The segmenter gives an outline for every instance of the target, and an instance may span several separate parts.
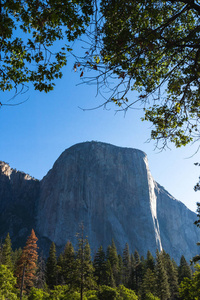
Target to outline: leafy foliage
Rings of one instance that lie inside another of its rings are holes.
[[[119,299],[130,300],[137,300],[138,298],[134,291],[131,290],[126,288],[125,286],[121,285],[119,285],[118,289],[117,287],[117,291],[119,294]]]
[[[181,282],[179,290],[179,294],[181,298],[181,299],[188,300],[195,300],[199,298],[200,290],[200,284],[199,286],[200,278],[200,265],[198,264],[196,264],[195,268],[196,270],[191,279],[187,278],[187,277]]]
[[[47,297],[49,296],[48,293],[47,293],[42,289],[38,289],[34,287],[32,287],[29,294],[28,299],[29,300],[41,300],[48,299]]]
[[[102,285],[99,292],[98,297],[101,300],[105,300],[109,299],[111,300],[115,300],[117,296],[117,292],[116,289],[115,289],[111,287]]]
[[[84,57],[78,61],[83,68],[93,70],[92,78],[86,79],[90,84],[95,79],[99,89],[107,87],[111,93],[106,102],[115,102],[120,110],[126,110],[138,103],[144,107],[145,117],[142,119],[152,121],[154,127],[151,133],[152,138],[163,142],[165,147],[167,140],[179,147],[199,138],[200,99],[200,86],[199,82],[200,66],[200,58],[199,39],[200,29],[199,24],[200,6],[198,2],[187,0],[168,1],[140,0],[116,1],[102,0],[99,9],[99,18],[94,19],[95,30],[90,32],[90,40],[91,44]],[[133,95],[127,93],[130,91],[136,91]]]
[[[67,64],[66,53],[70,51],[70,47],[64,44],[65,39],[69,41],[73,41],[85,31],[85,27],[89,22],[92,11],[92,2],[89,0],[76,0],[72,1],[68,0],[64,1],[57,0],[52,1],[36,0],[32,1],[28,0],[21,0],[19,1],[9,0],[0,2],[0,50],[1,54],[0,59],[1,63],[0,70],[0,91],[9,91],[15,88],[17,93],[18,88],[21,84],[22,88],[29,83],[33,84],[35,90],[49,92],[55,85],[54,80],[62,77],[61,68]],[[61,39],[64,42],[61,44]]]
[[[16,283],[16,279],[13,275],[12,271],[5,265],[1,264],[3,265],[0,265],[0,299],[4,300],[5,299],[13,300],[17,300],[17,295],[15,294],[14,287]]]

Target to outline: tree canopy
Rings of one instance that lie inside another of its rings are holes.
[[[99,90],[107,88],[111,91],[105,103],[114,102],[119,106],[118,110],[125,110],[136,107],[137,103],[143,107],[145,112],[144,120],[150,120],[154,125],[150,137],[165,144],[169,141],[179,147],[199,138],[200,98],[200,42],[200,6],[198,1],[184,0],[159,1],[149,0],[133,0],[125,1],[101,0],[98,17],[94,21],[95,30],[90,32],[90,46],[83,57],[79,61],[81,67],[85,67],[84,72],[89,69],[98,72],[97,74],[93,72],[91,76],[86,75],[85,81],[90,83],[96,80]],[[128,93],[133,91],[138,93]]]
[[[0,0],[0,91],[9,91],[13,89],[18,93],[30,83],[33,84],[35,90],[43,91],[47,92],[53,89],[55,84],[54,80],[62,77],[61,68],[67,64],[66,53],[71,49],[64,43],[74,40],[85,31],[85,26],[89,22],[92,11],[91,0],[67,0],[63,1],[57,0],[22,0],[18,1],[12,0]],[[0,105],[5,105],[2,99]]]
[[[33,229],[27,240],[26,245],[22,250],[18,249],[17,252],[9,251],[5,251],[11,255],[13,263],[16,259],[16,253],[21,254],[16,263],[10,268],[9,264],[5,265],[9,260],[0,261],[0,300],[6,299],[13,300],[19,299],[36,300],[53,300],[60,299],[77,300],[81,299],[86,300],[101,300],[105,299],[126,300],[152,300],[197,299],[199,294],[200,267],[197,263],[195,273],[191,276],[191,269],[182,255],[179,267],[176,264],[163,249],[160,253],[156,250],[156,261],[149,250],[147,253],[146,259],[136,251],[130,255],[128,243],[126,244],[122,256],[117,253],[117,249],[113,240],[111,245],[107,246],[106,256],[102,245],[91,260],[90,248],[88,240],[84,238],[83,229],[83,224],[81,224],[81,232],[77,236],[77,246],[75,251],[71,242],[68,241],[65,248],[60,254],[59,258],[56,260],[56,247],[54,243],[51,244],[48,259],[44,262],[40,254],[38,259],[37,248],[37,238]],[[3,245],[8,244],[10,249],[11,241],[8,233]]]

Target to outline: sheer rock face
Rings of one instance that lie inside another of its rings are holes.
[[[4,238],[7,233],[9,232],[12,239],[12,243],[16,246],[22,246],[26,240],[31,230],[35,225],[35,201],[38,196],[39,188],[39,181],[33,178],[27,174],[15,170],[10,167],[7,163],[0,161],[0,236]]]
[[[184,204],[177,200],[166,191],[163,187],[156,183],[155,186],[155,191],[157,199],[157,211],[160,230],[161,235],[162,245],[166,252],[167,252],[179,262],[181,256],[183,254],[188,261],[194,256],[199,253],[199,248],[196,244],[200,239],[200,229],[195,226],[194,222],[197,218],[196,214],[189,210]]]
[[[150,195],[148,187],[148,179],[146,168],[146,155],[142,152],[138,150],[119,148],[111,145],[99,143],[86,143],[77,145],[67,150],[61,155],[47,175],[41,182],[41,191],[38,210],[38,229],[42,236],[48,237],[60,246],[66,243],[67,239],[75,242],[75,235],[79,230],[80,223],[83,222],[92,249],[96,249],[102,244],[105,248],[114,239],[118,249],[123,249],[127,241],[131,249],[145,249],[148,241],[149,250],[152,251],[158,246],[156,242],[150,203]]]
[[[196,214],[187,209],[185,205],[175,199],[162,187],[154,181],[149,170],[146,154],[139,150],[127,148],[122,148],[98,142],[88,142],[86,143],[78,144],[64,151],[55,163],[53,167],[40,182],[23,173],[14,171],[6,163],[0,163],[0,217],[2,212],[6,233],[15,226],[17,228],[11,236],[18,237],[32,226],[35,230],[40,242],[40,248],[48,253],[49,242],[54,241],[59,248],[63,248],[68,239],[76,244],[76,233],[80,231],[79,224],[84,223],[85,233],[88,237],[93,254],[101,244],[105,248],[114,240],[118,250],[121,254],[127,242],[132,252],[137,249],[141,255],[145,255],[148,249],[154,254],[156,249],[165,249],[178,263],[182,254],[188,259],[198,253],[196,242],[200,240],[200,231],[193,223],[196,218]],[[24,208],[29,220],[24,220],[20,208]],[[8,213],[11,218],[7,217]]]
[[[185,207],[182,203],[176,200],[154,181],[149,170],[146,154],[136,149],[122,148],[103,143],[91,142],[76,145],[64,151],[41,182],[40,197],[38,202],[37,223],[37,229],[40,235],[53,241],[62,248],[68,239],[76,243],[75,234],[80,231],[79,224],[83,222],[92,250],[95,251],[102,244],[105,250],[114,238],[117,248],[122,252],[126,241],[133,252],[136,248],[142,256],[149,250],[154,254],[156,249],[165,249],[177,262],[183,253],[189,259],[198,252],[196,244],[200,236],[200,231],[193,225],[196,215]]]

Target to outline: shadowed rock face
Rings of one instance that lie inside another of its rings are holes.
[[[31,196],[27,202],[24,197],[16,199],[10,196],[11,185],[13,190],[17,189],[17,196],[20,192],[20,185],[14,187],[11,183],[11,177],[7,174],[0,175],[0,207],[11,207],[14,201],[26,207],[30,205],[35,217],[30,217],[40,241],[40,248],[47,249],[49,242],[53,241],[62,249],[68,240],[71,240],[75,246],[76,240],[75,234],[79,231],[79,224],[83,222],[93,254],[101,244],[105,248],[114,240],[117,247],[121,253],[127,241],[132,252],[137,249],[141,255],[145,255],[148,249],[155,255],[155,250],[164,248],[178,263],[182,253],[188,260],[199,252],[195,244],[200,239],[200,231],[193,225],[196,215],[188,209],[180,202],[176,200],[162,187],[154,181],[149,170],[146,154],[139,150],[127,148],[122,148],[107,144],[95,142],[78,144],[64,151],[55,163],[53,167],[40,183],[31,178],[27,180],[25,174],[21,175],[22,190]],[[8,202],[4,201],[2,197],[8,192]],[[29,228],[26,226],[21,224],[22,228]]]
[[[7,163],[0,161],[0,235],[3,239],[9,231],[13,245],[17,247],[22,246],[25,242],[33,227],[35,227],[35,202],[38,197],[39,189],[39,181],[33,178],[27,174],[12,169]]]
[[[163,187],[158,184],[155,184],[155,190],[157,198],[157,211],[160,230],[161,235],[162,245],[166,252],[167,252],[178,261],[182,254],[189,260],[194,256],[199,253],[199,247],[196,246],[196,242],[200,241],[200,230],[194,224],[194,222],[197,218],[196,214],[189,210],[184,204],[177,200],[166,191]]]

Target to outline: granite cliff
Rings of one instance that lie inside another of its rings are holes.
[[[0,163],[0,207],[5,217],[9,212],[11,218],[10,222],[6,216],[1,223],[5,225],[1,233],[12,229],[17,220],[18,232],[14,231],[10,235],[21,235],[33,225],[40,240],[40,247],[46,251],[51,241],[55,242],[58,247],[63,248],[67,240],[77,243],[75,235],[79,230],[79,224],[83,222],[92,250],[96,251],[101,244],[105,249],[113,238],[117,247],[121,252],[127,242],[132,252],[137,249],[141,255],[145,255],[148,249],[154,254],[156,249],[164,249],[178,262],[182,253],[188,260],[199,252],[195,242],[200,241],[200,230],[193,225],[197,215],[192,212],[183,204],[172,197],[165,189],[155,182],[150,173],[146,154],[139,150],[128,148],[121,148],[108,144],[96,142],[87,142],[73,146],[62,153],[55,163],[53,167],[40,182],[19,172],[9,169],[8,165]],[[18,217],[19,207],[29,211],[28,222],[23,222],[22,217]],[[18,180],[18,185],[13,183]],[[5,173],[5,165],[8,170]],[[12,209],[17,206],[17,210]]]

